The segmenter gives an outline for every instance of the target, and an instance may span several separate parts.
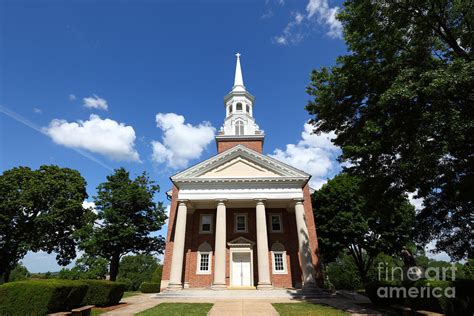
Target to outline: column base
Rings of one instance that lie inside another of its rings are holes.
[[[167,290],[170,291],[179,291],[183,289],[183,287],[181,283],[174,284],[170,283],[169,285],[168,283]]]
[[[211,289],[216,290],[225,290],[227,288],[226,284],[213,284],[211,287]]]
[[[258,284],[257,286],[257,290],[272,290],[273,288],[274,287],[270,284]]]

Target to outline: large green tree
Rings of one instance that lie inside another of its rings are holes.
[[[405,196],[375,196],[375,192],[368,192],[358,177],[343,173],[330,180],[319,190],[312,195],[315,221],[318,228],[318,236],[323,262],[332,262],[343,253],[349,253],[352,257],[359,273],[361,279],[364,283],[368,281],[367,277],[374,260],[380,253],[391,254],[398,254],[406,244],[412,241],[415,211]]]
[[[132,180],[129,174],[123,167],[115,170],[114,174],[108,176],[107,181],[99,185],[97,189],[97,194],[94,198],[97,214],[95,223],[90,225],[85,229],[81,230],[81,238],[80,247],[89,254],[103,257],[108,259],[110,264],[110,280],[115,281],[119,270],[120,258],[124,255],[130,253],[143,253],[147,254],[155,252],[162,253],[164,248],[164,238],[160,236],[151,236],[150,233],[160,229],[167,219],[162,202],[154,202],[154,194],[159,191],[159,186],[149,179],[148,175],[144,173]]]
[[[436,250],[448,252],[454,260],[473,256],[472,221],[474,186],[474,119],[474,49],[474,2],[459,0],[415,0],[393,1],[348,0],[338,17],[344,28],[344,36],[349,53],[338,58],[335,66],[314,71],[307,92],[315,98],[307,106],[317,133],[333,131],[337,134],[334,143],[342,148],[342,160],[350,162],[349,171],[361,176],[378,191],[417,192],[418,197],[424,198],[424,207],[417,215],[419,241],[423,243],[437,239]]]
[[[82,207],[82,203],[87,196],[86,189],[86,183],[78,171],[56,166],[41,166],[38,170],[33,170],[27,167],[18,167],[5,171],[0,177],[0,278],[8,281],[10,272],[21,258],[29,251],[36,251],[57,252],[57,262],[62,265],[68,264],[76,255],[75,246],[76,248],[75,232],[91,220],[92,212]]]

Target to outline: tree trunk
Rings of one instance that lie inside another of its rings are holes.
[[[11,270],[7,269],[9,270],[4,271],[3,275],[3,279],[4,283],[5,283],[9,282]]]
[[[110,281],[116,281],[117,276],[118,274],[120,257],[118,254],[114,254],[111,259],[110,264]]]

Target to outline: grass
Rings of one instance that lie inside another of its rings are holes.
[[[350,314],[326,305],[308,303],[304,302],[305,303],[272,303],[273,306],[281,316],[298,316],[302,315],[307,316],[345,316]]]
[[[142,294],[140,291],[128,291],[124,292],[124,293],[122,298],[124,298],[137,295]]]
[[[161,315],[174,316],[187,315],[206,316],[214,304],[210,303],[162,303],[152,308],[147,310],[146,310],[135,315],[148,316]]]
[[[106,312],[107,311],[95,309],[92,309],[91,314],[91,316],[94,316],[102,314]]]

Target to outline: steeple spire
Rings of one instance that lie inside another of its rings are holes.
[[[245,91],[245,87],[243,81],[242,71],[241,69],[240,58],[241,54],[239,53],[237,53],[235,54],[237,58],[236,65],[235,77],[233,89],[231,90],[236,91]]]

